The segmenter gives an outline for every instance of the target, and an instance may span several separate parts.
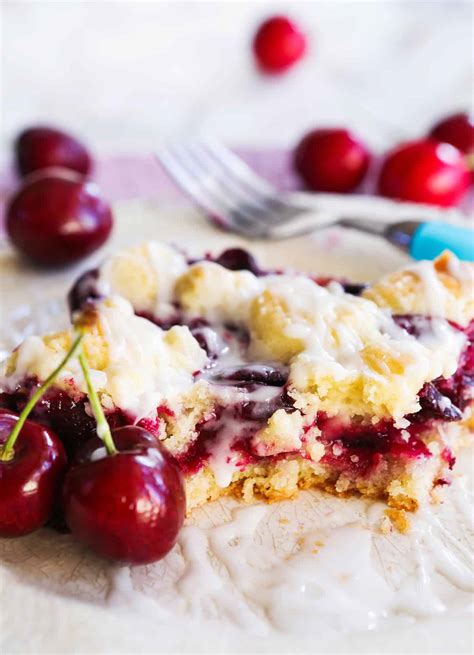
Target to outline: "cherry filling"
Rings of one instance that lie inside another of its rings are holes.
[[[31,418],[54,430],[60,437],[69,457],[73,455],[78,448],[96,434],[96,422],[85,410],[86,401],[83,396],[76,399],[64,391],[52,387],[36,405],[31,414]],[[6,408],[16,412],[21,412],[38,384],[37,380],[31,379],[25,381],[14,392],[6,394],[0,394],[0,407]],[[117,409],[107,414],[107,420],[112,428],[121,426],[129,423],[120,410]]]
[[[321,432],[320,440],[326,447],[321,463],[330,465],[335,470],[357,476],[369,474],[374,471],[384,458],[388,457],[408,459],[430,457],[431,453],[421,438],[423,432],[428,426],[428,422],[421,425],[412,425],[406,430],[396,429],[391,421],[382,421],[375,425],[341,425],[337,419],[322,416],[318,418],[317,424]]]
[[[98,300],[102,297],[97,288],[99,273],[99,269],[91,269],[80,276],[70,290],[67,297],[68,304],[71,314],[83,308],[87,304],[92,303]]]
[[[449,378],[438,378],[425,385],[419,394],[421,409],[418,413],[408,417],[410,421],[418,422],[434,418],[449,421],[459,420],[464,410],[473,399],[474,385],[474,319],[465,329],[451,321],[451,327],[465,333],[466,339],[466,344],[460,356],[458,367],[455,373]],[[393,317],[394,321],[413,336],[420,337],[429,327],[430,318],[418,315],[402,315]]]
[[[213,381],[221,382],[237,386],[241,384],[247,385],[252,384],[263,385],[273,387],[279,387],[284,386],[287,380],[288,374],[285,372],[263,364],[244,368],[238,366],[222,370],[217,373],[213,376]]]
[[[258,265],[254,257],[246,250],[238,248],[231,249],[228,249],[222,252],[215,260],[211,260],[232,271],[238,271],[247,270],[258,276],[267,274]]]
[[[320,461],[335,471],[357,477],[369,475],[386,459],[408,459],[429,458],[431,454],[421,437],[428,424],[410,426],[407,430],[396,429],[390,421],[381,422],[377,425],[343,425],[339,420],[320,414],[312,427],[318,427],[321,432],[319,440],[325,447],[325,453]],[[227,422],[234,422],[236,418],[243,422],[244,430],[239,426],[233,439],[229,434],[231,456],[237,468],[244,469],[247,465],[279,460],[296,455],[307,457],[304,449],[270,456],[257,455],[252,445],[252,439],[259,430],[266,425],[267,420],[276,409],[284,408],[290,412],[289,401],[282,395],[273,405],[267,405],[267,412],[262,408],[253,411],[249,414],[245,404],[225,408],[219,407],[213,416],[198,426],[198,436],[188,449],[176,458],[185,474],[194,474],[209,462],[216,444]],[[453,459],[445,458],[451,469],[453,464]]]

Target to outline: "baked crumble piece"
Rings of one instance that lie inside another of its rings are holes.
[[[317,487],[342,496],[354,493],[385,499],[392,508],[411,511],[427,500],[438,481],[449,482],[456,455],[473,432],[474,336],[474,265],[459,261],[447,251],[433,262],[412,263],[368,286],[312,277],[292,271],[263,271],[248,252],[234,249],[193,262],[175,247],[152,242],[120,252],[80,278],[70,293],[73,322],[70,330],[41,337],[28,337],[8,358],[0,382],[1,404],[19,410],[36,386],[55,368],[72,343],[75,326],[83,326],[84,346],[101,402],[112,426],[136,423],[149,429],[175,456],[185,476],[188,510],[228,493],[235,494],[250,502],[257,497],[271,501],[292,497],[302,488]],[[73,359],[35,410],[36,418],[57,430],[71,453],[94,433],[94,425],[79,364]]]

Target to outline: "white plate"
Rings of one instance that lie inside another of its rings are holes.
[[[466,653],[471,651],[470,609],[473,598],[471,484],[464,472],[473,467],[471,453],[466,453],[459,462],[453,487],[440,489],[440,503],[414,516],[410,535],[381,534],[378,529],[384,507],[379,503],[338,499],[316,492],[304,492],[296,501],[247,507],[229,499],[197,510],[182,532],[177,546],[164,561],[147,567],[119,568],[97,559],[72,541],[71,537],[44,530],[23,539],[0,541],[0,588],[3,653],[275,652]],[[193,254],[239,244],[251,249],[264,266],[291,267],[327,275],[345,276],[357,280],[371,279],[404,263],[405,256],[377,239],[331,229],[312,236],[279,243],[252,243],[214,230],[191,209],[159,210],[155,205],[136,202],[117,207],[117,228],[108,250],[153,237],[175,242]],[[6,249],[0,255],[2,287],[0,349],[9,350],[25,333],[59,328],[68,318],[62,298],[78,271],[101,259],[103,252],[76,269],[60,273],[39,273],[25,267]],[[400,215],[400,207],[387,202],[383,209],[395,218]]]

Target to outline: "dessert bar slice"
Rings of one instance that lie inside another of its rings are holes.
[[[275,500],[294,496],[299,488],[317,487],[339,494],[357,493],[386,500],[392,507],[413,510],[428,499],[434,485],[448,483],[456,455],[473,430],[474,338],[474,267],[446,252],[434,262],[412,263],[368,286],[312,277],[292,271],[263,271],[248,252],[236,249],[192,262],[180,251],[163,243],[148,243],[113,255],[98,269],[82,275],[70,293],[74,326],[81,326],[85,334],[84,345],[95,386],[112,425],[136,423],[153,432],[176,458],[186,479],[187,510],[231,492],[250,502],[256,497]],[[2,405],[19,410],[36,386],[51,372],[71,345],[75,329],[25,340],[7,360],[0,383]],[[79,364],[74,358],[36,409],[36,418],[56,429],[71,453],[94,433],[94,425]]]

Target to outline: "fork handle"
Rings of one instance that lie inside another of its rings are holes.
[[[461,260],[474,261],[474,230],[447,223],[437,221],[425,222],[414,221],[394,224],[388,227],[386,235],[389,241],[406,251],[416,260],[427,259],[433,259],[447,249],[451,251]]]

